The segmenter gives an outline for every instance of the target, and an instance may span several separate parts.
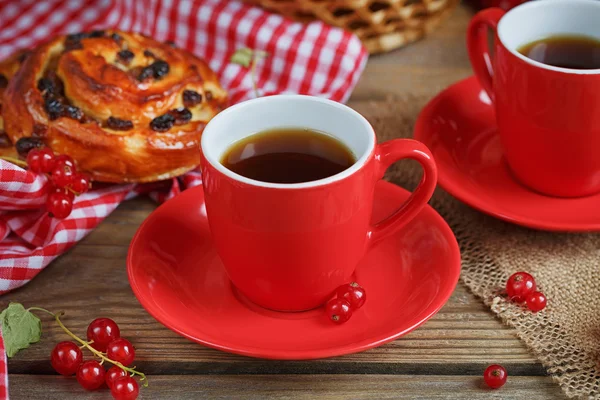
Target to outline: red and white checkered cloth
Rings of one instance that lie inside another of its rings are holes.
[[[280,93],[299,93],[320,96],[342,102],[348,98],[366,63],[367,53],[357,38],[352,34],[319,22],[300,24],[241,2],[224,0],[45,0],[6,0],[0,2],[0,60],[19,49],[35,46],[53,35],[113,27],[123,30],[143,32],[161,41],[172,40],[178,45],[206,59],[230,94],[233,104],[253,97],[252,82],[248,69],[228,62],[234,51],[242,47],[266,51],[271,55],[257,66],[258,85],[264,95]],[[56,257],[64,252],[93,229],[124,200],[146,192],[159,202],[174,196],[182,189],[201,184],[201,175],[194,171],[172,181],[143,185],[108,185],[77,197],[71,215],[63,220],[51,219],[44,210],[47,179],[0,160],[0,295],[27,283]],[[6,398],[7,379],[4,357],[3,344],[0,339],[0,399]]]

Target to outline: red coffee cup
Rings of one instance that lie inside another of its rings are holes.
[[[472,20],[468,29],[468,51],[475,74],[495,107],[500,137],[507,162],[516,178],[531,189],[551,196],[574,197],[590,195],[600,191],[600,69],[584,70],[561,68],[537,62],[519,53],[517,49],[534,41],[556,35],[583,35],[600,39],[600,0],[538,0],[520,5],[507,12],[497,8],[487,9],[478,13]],[[494,57],[490,55],[487,38],[488,28],[495,30]]]
[[[413,140],[399,139],[377,145],[374,131],[366,119],[347,106],[321,98],[298,95],[280,95],[260,98],[235,105],[218,114],[205,128],[201,141],[203,182],[207,216],[216,249],[234,286],[250,300],[265,308],[283,311],[299,311],[314,308],[326,302],[338,286],[349,282],[356,266],[367,249],[383,238],[404,226],[426,205],[436,187],[437,171],[430,152],[422,143]],[[286,127],[302,127],[327,133],[345,144],[358,160],[345,171],[321,180],[295,184],[266,183],[241,176],[224,167],[219,160],[233,143],[262,131]],[[399,204],[397,212],[375,225],[370,224],[375,185],[390,165],[403,158],[412,158],[422,165],[424,174],[419,186],[405,204]]]

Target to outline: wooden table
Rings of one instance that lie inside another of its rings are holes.
[[[209,349],[189,341],[168,330],[148,315],[133,296],[126,277],[125,262],[128,244],[140,224],[156,206],[150,200],[141,198],[124,203],[91,234],[68,253],[55,261],[27,286],[3,297],[0,305],[4,307],[10,300],[67,312],[65,323],[78,334],[85,334],[86,325],[95,317],[108,316],[118,321],[124,336],[131,338],[137,348],[137,367],[149,375],[150,387],[142,390],[143,399],[263,398],[269,396],[280,398],[375,399],[401,398],[406,399],[563,399],[562,391],[546,375],[543,368],[516,337],[513,329],[503,326],[488,309],[460,284],[442,310],[421,328],[394,342],[363,353],[330,359],[298,362],[276,362],[241,357]],[[464,43],[466,24],[472,12],[462,5],[443,26],[426,39],[408,48],[372,58],[349,104],[424,96],[431,97],[448,85],[471,74]],[[45,331],[41,342],[20,353],[9,362],[11,399],[109,399],[108,390],[90,393],[80,388],[75,380],[56,376],[50,366],[49,355],[54,343],[68,339],[57,326],[44,316]],[[487,364],[498,362],[504,365],[510,373],[509,383],[498,392],[483,388],[481,376]]]

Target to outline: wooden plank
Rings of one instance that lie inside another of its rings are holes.
[[[243,376],[228,375],[216,376],[178,376],[149,376],[150,387],[141,389],[141,396],[144,400],[157,399],[175,399],[179,400],[204,399],[239,399],[246,400],[271,398],[300,400],[317,398],[325,400],[368,399],[407,399],[414,400],[457,399],[482,400],[501,399],[556,400],[565,398],[555,384],[547,377],[510,377],[506,385],[501,389],[493,390],[484,387],[480,377],[449,376],[436,376],[336,375],[265,375]],[[56,376],[24,375],[10,375],[12,400],[62,400],[68,398],[75,398],[84,400],[109,399],[108,389],[104,388],[95,392],[85,392],[73,378],[64,378]]]

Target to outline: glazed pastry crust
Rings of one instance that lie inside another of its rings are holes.
[[[106,31],[91,35],[57,37],[33,50],[10,81],[3,95],[4,130],[14,144],[20,137],[41,136],[47,146],[57,153],[70,155],[77,163],[78,169],[87,173],[96,181],[113,182],[147,182],[165,179],[180,175],[196,167],[200,161],[200,137],[206,123],[226,105],[227,95],[220,85],[214,73],[204,61],[185,51],[142,35],[115,31]],[[152,124],[154,119],[184,108],[188,117],[173,124]],[[52,99],[59,101],[63,108],[70,107],[71,114],[52,114]],[[183,100],[184,91],[195,92],[202,99],[192,104]],[[110,123],[110,118],[130,123],[128,129],[121,129]],[[51,89],[39,82],[43,78],[54,83]]]
[[[0,62],[0,156],[17,158],[18,156],[15,147],[14,147],[4,131],[4,121],[1,115],[1,111],[3,106],[2,99],[8,83],[18,70],[21,64],[21,61],[27,56],[27,52],[21,51]]]

